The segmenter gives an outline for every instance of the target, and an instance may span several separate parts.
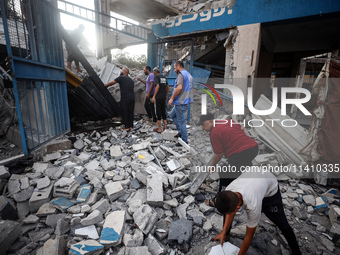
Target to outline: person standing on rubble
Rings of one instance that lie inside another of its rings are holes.
[[[120,103],[122,115],[122,119],[125,126],[125,130],[130,130],[133,128],[134,112],[135,101],[134,88],[134,81],[128,76],[129,74],[129,69],[124,67],[121,71],[120,76],[115,79],[115,80],[108,83],[109,84],[104,84],[105,87],[108,87],[118,83],[120,87],[121,97]]]
[[[80,24],[78,28],[74,29],[70,34],[70,37],[72,41],[75,45],[78,45],[81,40],[82,36],[83,31],[84,33],[85,27],[83,24]],[[68,52],[67,63],[67,68],[71,70],[71,65],[74,60],[76,66],[77,72],[81,72],[80,66],[79,65],[79,61],[76,55],[69,49],[67,45],[66,44],[67,54]]]
[[[163,119],[164,130],[166,130],[167,121],[166,118],[166,103],[167,95],[169,90],[169,86],[166,77],[160,73],[159,67],[155,67],[153,70],[154,76],[155,92],[151,100],[153,104],[156,100],[156,111],[157,117],[158,129],[156,128],[153,130],[159,133],[162,132],[161,119]]]
[[[186,126],[186,114],[189,106],[193,101],[193,78],[189,72],[184,69],[184,65],[182,61],[176,61],[174,65],[174,69],[177,74],[177,78],[174,82],[174,88],[172,96],[168,102],[169,106],[174,105],[174,108],[171,110],[170,115],[176,126],[178,133],[179,134],[175,135],[176,138],[181,137],[184,142],[188,143],[188,138]],[[181,144],[177,142],[176,146],[181,146]]]
[[[151,98],[153,98],[155,90],[154,81],[154,75],[151,71],[151,67],[149,66],[145,66],[144,70],[144,74],[148,76],[147,79],[148,80],[143,80],[138,77],[137,80],[140,81],[146,85],[146,97],[144,106],[149,118],[151,119],[152,117],[153,121],[153,122],[157,122],[157,118],[156,117],[154,103],[151,102]]]
[[[247,220],[246,233],[238,254],[241,255],[246,254],[250,246],[261,216],[261,211],[281,230],[289,245],[293,255],[300,255],[301,252],[293,230],[289,224],[286,217],[283,206],[282,199],[277,179],[271,172],[263,172],[260,167],[252,167],[253,171],[244,172],[235,180],[228,185],[225,190],[218,194],[216,200],[216,208],[220,213],[225,215],[225,220],[222,232],[215,237],[214,240],[220,240],[221,244],[228,239],[231,230],[231,226],[234,218],[239,209],[243,207],[247,215]]]

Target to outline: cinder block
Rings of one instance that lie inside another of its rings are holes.
[[[107,184],[106,183],[105,188],[106,192],[111,202],[114,202],[116,199],[125,194],[125,193],[122,186],[120,182],[111,182]]]

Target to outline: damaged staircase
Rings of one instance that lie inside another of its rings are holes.
[[[82,80],[66,68],[66,75],[70,118],[75,117],[81,120],[100,120],[118,116],[120,116],[120,106],[105,87],[103,83],[89,63],[85,57],[78,48],[72,41],[66,30],[62,26],[62,37],[67,45],[76,56],[88,74],[86,78]]]

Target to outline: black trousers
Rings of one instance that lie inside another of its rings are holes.
[[[162,120],[160,119],[166,120],[166,98],[162,98],[164,99],[156,99],[156,108],[157,120]]]
[[[134,112],[135,101],[136,100],[132,99],[121,98],[120,105],[121,105],[122,117],[123,123],[125,126],[125,128],[133,128]]]
[[[293,230],[289,224],[285,215],[280,190],[278,189],[277,193],[274,195],[270,197],[266,198],[263,199],[262,204],[262,212],[279,228],[286,239],[289,245],[293,255],[299,255],[301,254],[295,234]]]
[[[234,180],[241,175],[241,166],[252,166],[252,161],[258,154],[258,147],[257,145],[252,148],[247,149],[238,153],[236,153],[232,155],[228,158],[228,165],[229,165],[236,168],[236,172],[232,172],[224,173],[224,175],[228,178],[224,178],[224,176],[219,176],[221,177],[220,179],[219,192],[221,192],[223,186],[227,186]]]
[[[152,101],[149,99],[153,97],[153,93],[148,99],[146,97],[144,106],[146,111],[149,118],[153,118],[153,121],[156,122],[157,120],[155,110],[154,103],[150,102]]]

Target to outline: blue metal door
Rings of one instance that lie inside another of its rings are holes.
[[[70,124],[68,106],[62,42],[60,27],[60,17],[58,12],[54,5],[57,1],[35,0],[1,0],[1,13],[5,33],[7,50],[11,66],[13,87],[18,117],[18,128],[20,132],[23,150],[26,155],[32,150],[52,139],[70,130]]]

